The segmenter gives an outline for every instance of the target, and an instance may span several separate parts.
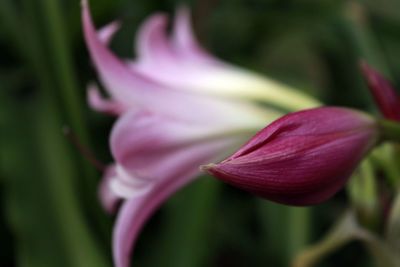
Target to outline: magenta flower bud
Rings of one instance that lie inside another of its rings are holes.
[[[280,118],[259,132],[246,144],[230,157],[218,164],[210,164],[202,167],[202,169],[228,183],[264,198],[280,203],[292,205],[311,205],[325,201],[341,189],[364,156],[379,142],[379,128],[376,121],[368,115],[352,109],[333,107],[322,107],[289,114]]]
[[[396,121],[400,121],[400,98],[396,91],[389,81],[381,75],[381,74],[364,62],[362,62],[361,67],[364,76],[367,82],[369,89],[372,94],[377,105],[385,118]]]

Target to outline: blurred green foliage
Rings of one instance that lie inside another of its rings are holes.
[[[107,139],[112,120],[89,110],[85,102],[85,85],[96,77],[90,63],[81,33],[79,0],[1,0],[0,5],[0,191],[1,200],[0,235],[1,241],[0,266],[39,267],[101,267],[112,266],[110,242],[112,220],[99,207],[96,194],[100,174],[86,161],[62,133],[63,126],[69,126],[83,144],[91,148],[102,161],[110,162]],[[328,104],[356,107],[375,112],[358,69],[358,60],[363,58],[382,71],[396,83],[400,85],[400,2],[395,0],[370,1],[320,0],[194,0],[186,3],[192,7],[195,28],[202,43],[211,51],[223,59],[273,77],[316,96]],[[143,231],[135,252],[134,266],[194,267],[199,266],[287,266],[294,254],[311,242],[319,239],[346,208],[346,196],[342,193],[326,203],[313,208],[291,208],[263,201],[224,185],[207,177],[203,177],[174,196],[153,218]],[[156,11],[164,11],[171,14],[180,2],[171,0],[160,1],[140,0],[91,0],[91,7],[97,26],[115,19],[121,19],[124,23],[111,47],[122,56],[132,56],[133,34],[145,17]],[[319,266],[372,266],[363,247],[356,241],[329,257]]]

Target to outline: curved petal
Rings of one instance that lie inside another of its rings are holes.
[[[158,83],[128,68],[126,64],[116,57],[104,44],[96,32],[93,25],[87,4],[84,3],[82,13],[84,32],[89,51],[104,84],[114,101],[118,102],[127,107],[134,107],[138,109],[146,109],[167,116],[184,119],[194,122],[219,123],[226,121],[233,123],[240,123],[258,120],[258,123],[268,117],[270,112],[256,107],[249,104],[240,104],[240,101],[231,101],[222,99],[214,98],[210,96],[194,94],[190,92],[175,89]]]
[[[214,131],[146,112],[129,112],[119,120],[113,130],[111,141],[112,153],[123,170],[119,178],[125,186],[114,187],[115,193],[128,198],[120,210],[114,230],[113,244],[115,267],[129,267],[132,249],[142,226],[158,206],[177,190],[195,178],[199,171],[197,167],[213,159],[224,157],[224,153],[234,145],[239,143],[244,136],[229,136],[225,138],[207,138]]]
[[[90,107],[96,111],[106,113],[112,115],[118,115],[122,113],[126,108],[120,103],[109,99],[105,99],[100,93],[96,85],[92,84],[91,83],[88,87],[87,92],[87,100]]]
[[[137,197],[141,195],[147,194],[154,186],[153,181],[144,178],[139,176],[134,176],[129,172],[120,164],[116,164],[116,179],[114,179],[110,185],[114,193],[120,197],[126,199],[133,197]]]
[[[144,224],[155,210],[158,207],[171,195],[177,190],[185,185],[194,179],[198,173],[198,167],[200,162],[207,162],[209,159],[219,157],[215,155],[220,155],[221,148],[226,146],[223,140],[222,143],[214,142],[204,144],[201,148],[201,152],[197,151],[196,157],[190,160],[192,161],[178,169],[165,166],[163,172],[165,176],[156,182],[150,191],[145,194],[139,194],[139,196],[133,196],[125,202],[119,212],[117,220],[114,227],[113,240],[113,249],[114,259],[116,267],[128,267],[130,263],[131,253],[140,230]]]
[[[124,109],[123,105],[111,100],[106,99],[102,97],[96,85],[90,83],[87,90],[87,100],[90,107],[98,112],[107,113],[111,115],[117,115],[121,113]],[[99,40],[104,44],[107,45],[110,43],[113,37],[120,27],[120,23],[118,21],[114,21],[103,27],[97,32]]]
[[[181,114],[186,114],[183,111],[188,109],[194,103],[198,102],[195,97],[187,94],[182,94],[172,89],[168,89],[159,85],[155,82],[139,74],[132,71],[104,45],[103,41],[99,37],[93,25],[86,0],[83,3],[82,18],[85,38],[89,51],[99,73],[103,83],[114,100],[119,102],[127,106],[142,107],[156,110],[162,113],[177,116]]]
[[[181,55],[183,57],[192,61],[194,60],[199,62],[208,63],[219,64],[219,61],[217,60],[204,49],[198,42],[192,29],[190,11],[186,6],[182,6],[177,9],[175,16],[173,28],[172,39],[173,44],[175,48]]]
[[[207,53],[197,42],[191,29],[189,10],[182,6],[177,12],[175,19],[172,38],[168,38],[166,30],[167,22],[165,15],[155,15],[146,20],[140,29],[137,39],[137,48],[138,60],[130,64],[131,69],[170,87],[179,89],[183,91],[190,91],[202,94],[208,94],[241,99],[263,100],[288,109],[294,110],[318,106],[319,102],[283,84],[226,63]]]
[[[121,200],[121,197],[119,196],[112,190],[111,185],[112,181],[116,179],[116,176],[115,165],[110,165],[106,170],[104,173],[102,180],[99,187],[99,198],[103,208],[110,214],[113,214],[116,210],[118,205]]]
[[[126,267],[130,266],[130,261],[133,248],[139,232],[144,224],[155,210],[159,206],[176,190],[181,187],[195,177],[195,173],[187,177],[176,177],[174,184],[169,182],[161,185],[156,188],[147,195],[143,195],[139,197],[134,197],[126,201],[120,210],[114,227],[113,238],[113,252],[114,262],[116,267]]]
[[[225,131],[225,128],[211,128],[207,125],[198,125],[144,111],[138,112],[131,111],[123,115],[114,127],[111,137],[111,146],[113,155],[118,165],[117,173],[119,184],[114,184],[113,190],[118,195],[127,199],[120,210],[114,229],[113,246],[114,260],[117,267],[128,267],[130,263],[131,252],[141,228],[157,207],[163,203],[170,195],[196,177],[199,171],[197,167],[213,159],[222,158],[225,153],[236,146],[249,136],[249,132],[225,136],[219,135],[220,131]]]
[[[196,177],[199,171],[197,167],[213,159],[223,157],[224,152],[240,140],[240,136],[224,138],[207,139],[201,140],[201,136],[211,132],[211,131],[179,121],[144,112],[129,112],[119,120],[113,130],[111,141],[111,145],[114,157],[124,171],[120,180],[124,179],[125,186],[119,187],[114,187],[114,192],[128,198],[120,209],[113,233],[113,250],[115,267],[128,267],[130,263],[131,253],[140,230],[147,220],[155,210],[159,206],[172,194]],[[127,181],[130,176],[131,182]]]
[[[118,31],[120,27],[120,23],[117,21],[113,21],[115,22],[112,22],[100,29],[97,33],[100,40],[106,45],[108,45],[111,41],[116,32]]]
[[[88,6],[87,1],[84,1],[82,7],[82,17],[84,34],[89,51],[99,73],[104,83],[112,96],[116,98],[116,100],[123,102],[135,101],[134,95],[131,93],[137,91],[128,89],[135,85],[139,88],[136,90],[143,90],[146,86],[148,82],[140,77],[138,77],[125,68],[127,67],[106,47],[94,28]]]
[[[168,20],[166,14],[154,14],[143,23],[138,32],[136,39],[136,53],[138,56],[138,60],[140,64],[147,64],[151,67],[156,67],[159,65],[167,64],[176,60],[175,54],[171,46],[166,32]]]
[[[148,18],[141,26],[136,37],[136,53],[139,59],[134,64],[136,68],[146,73],[152,71],[156,72],[157,69],[165,71],[172,67],[173,68],[179,67],[182,70],[183,65],[191,66],[197,61],[200,63],[219,64],[219,61],[215,59],[199,46],[191,29],[190,18],[190,13],[187,8],[182,7],[177,10],[177,14],[175,18],[172,38],[167,34],[168,18],[165,14],[155,14]]]
[[[246,70],[227,64],[220,62],[220,64],[201,64],[188,60],[175,60],[165,64],[141,64],[140,63],[131,64],[131,69],[140,73],[170,87],[176,88],[183,91],[191,91],[200,94],[211,95],[233,99],[261,101],[281,107],[288,110],[296,110],[319,106],[321,103],[309,96],[281,83]]]
[[[112,153],[117,163],[122,166],[127,175],[120,175],[123,177],[132,177],[150,182],[155,180],[162,179],[165,175],[165,169],[171,171],[193,163],[193,160],[203,153],[203,147],[206,148],[211,144],[215,143],[216,148],[220,148],[219,144],[232,145],[233,139],[238,143],[245,140],[255,132],[255,129],[248,129],[242,132],[235,129],[227,129],[224,127],[210,127],[207,125],[198,125],[175,119],[162,116],[144,111],[132,111],[123,115],[117,122],[112,131],[110,142]]]

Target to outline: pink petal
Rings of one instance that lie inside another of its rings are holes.
[[[189,105],[186,100],[193,97],[182,95],[172,90],[167,90],[149,79],[139,74],[132,71],[106,47],[96,32],[94,28],[87,4],[85,1],[83,4],[82,16],[85,39],[89,49],[89,51],[103,82],[108,91],[115,100],[127,106],[151,108],[156,109],[163,113],[177,115],[185,108]]]
[[[175,177],[171,177],[162,182],[155,188],[149,194],[131,198],[125,202],[120,210],[114,227],[113,240],[113,250],[114,262],[116,267],[126,267],[130,266],[131,256],[133,249],[139,233],[144,224],[156,209],[171,195],[178,189],[191,181],[196,176],[197,170],[193,170],[186,173],[187,176]]]
[[[113,129],[111,136],[111,149],[119,168],[117,181],[121,181],[121,186],[113,187],[115,193],[128,199],[121,208],[114,230],[113,247],[116,267],[126,267],[130,265],[131,252],[140,230],[147,220],[158,206],[177,190],[195,178],[199,171],[198,166],[215,159],[221,158],[228,150],[237,145],[247,138],[248,134],[238,132],[233,135],[218,135],[220,131],[226,131],[226,127],[211,127],[207,125],[191,123],[177,119],[163,116],[146,111],[130,111],[123,115],[117,122]]]
[[[142,226],[158,206],[177,190],[195,178],[199,171],[198,166],[217,158],[221,158],[225,152],[245,137],[239,136],[220,138],[206,138],[210,131],[193,125],[144,112],[138,113],[131,112],[124,115],[114,128],[111,138],[111,145],[114,157],[125,171],[125,177],[129,174],[133,185],[127,200],[120,211],[114,230],[113,250],[116,267],[129,267],[132,249]],[[124,195],[126,192],[115,192]],[[205,136],[200,138],[201,134]]]
[[[108,45],[111,41],[115,33],[119,30],[120,26],[120,24],[118,21],[114,21],[105,26],[97,32],[98,36],[99,39],[106,45]]]
[[[393,86],[392,86],[388,80],[384,78],[381,74],[368,65],[368,64],[364,62],[361,64],[361,68],[366,79],[370,90],[379,108],[385,117],[392,120],[400,121],[400,98]]]
[[[182,7],[177,11],[174,24],[172,40],[167,33],[168,20],[166,15],[162,14],[155,14],[148,18],[141,26],[136,38],[136,53],[138,57],[137,67],[143,71],[152,71],[157,73],[156,69],[160,68],[168,72],[168,68],[173,67],[180,66],[180,71],[184,70],[182,65],[192,65],[197,62],[199,63],[214,64],[219,62],[206,52],[198,44],[191,29],[189,9]]]
[[[96,85],[92,84],[91,83],[88,87],[87,94],[87,100],[91,108],[99,112],[108,113],[106,114],[114,115],[118,115],[122,113],[126,108],[121,103],[113,101],[113,100],[106,99],[102,96],[101,95]]]
[[[343,185],[357,166],[360,161],[378,141],[378,128],[375,121],[370,117],[364,114],[353,110],[342,108],[325,107],[307,110],[290,114],[279,119],[262,130],[245,145],[230,157],[219,164],[203,167],[207,171],[230,184],[251,192],[259,196],[281,203],[293,205],[307,205],[319,203],[327,199],[337,192]]]
[[[175,20],[174,20],[172,41],[174,45],[176,50],[186,58],[192,60],[194,60],[205,63],[219,64],[217,60],[208,53],[198,42],[192,30],[192,26],[190,12],[189,8],[185,6],[181,6],[177,11],[175,15]]]
[[[90,107],[99,112],[107,113],[111,115],[117,115],[123,111],[124,107],[120,104],[114,101],[105,99],[102,97],[96,85],[90,84],[88,87],[88,93],[87,97],[88,101]],[[97,32],[99,38],[103,44],[108,45],[111,41],[113,37],[120,27],[120,22],[114,21],[105,26]]]
[[[203,91],[197,89],[205,87],[203,82],[208,80],[207,76],[215,70],[219,71],[224,70],[227,66],[207,53],[197,43],[191,29],[189,9],[182,7],[177,12],[175,19],[172,40],[167,34],[167,17],[161,14],[157,14],[152,16],[145,21],[141,27],[136,38],[136,43],[138,60],[130,64],[131,69],[170,87],[178,88],[185,91],[190,90]],[[218,88],[218,84],[211,84],[206,85]],[[209,91],[205,90],[206,94]]]
[[[202,151],[202,147],[215,142],[217,149],[219,143],[232,144],[232,137],[235,140],[244,140],[251,133],[235,134],[234,137],[221,135],[227,129],[223,128],[210,127],[207,125],[198,125],[175,119],[162,116],[148,112],[133,112],[125,113],[117,122],[112,131],[110,144],[113,155],[115,159],[124,169],[130,176],[149,181],[153,181],[159,179],[163,179],[166,169],[171,169],[170,172],[192,162],[194,157],[198,156],[198,151]]]
[[[182,7],[177,10],[177,12],[174,23],[172,39],[167,36],[167,19],[165,15],[156,14],[147,19],[140,28],[139,33],[136,39],[137,47],[138,60],[130,64],[131,69],[170,87],[177,88],[184,91],[191,91],[208,94],[211,92],[218,94],[220,87],[229,82],[229,78],[233,80],[237,73],[234,73],[229,77],[230,72],[233,68],[207,53],[197,42],[191,29],[189,9]]]
[[[210,96],[194,94],[193,93],[170,88],[166,85],[161,85],[131,69],[111,52],[100,39],[94,28],[87,4],[84,3],[82,13],[84,32],[89,51],[104,84],[114,101],[119,103],[125,107],[133,107],[137,109],[144,109],[171,117],[185,119],[192,122],[204,122],[213,124],[230,123],[240,124],[249,121],[254,121],[254,116],[259,121],[269,117],[269,112],[253,106],[232,101],[215,98]]]
[[[140,30],[136,41],[137,47],[138,60],[131,62],[129,66],[133,72],[139,73],[156,81],[163,85],[183,91],[212,96],[221,96],[225,98],[245,100],[263,100],[288,109],[307,108],[320,105],[317,101],[279,83],[246,70],[228,64],[207,53],[197,42],[191,29],[189,9],[182,7],[177,12],[174,23],[172,38],[169,38],[166,30],[167,22],[165,15],[155,15],[146,20]]]
[[[82,17],[84,33],[87,45],[88,45],[89,51],[98,71],[100,74],[111,95],[121,102],[134,101],[134,95],[131,93],[136,91],[135,90],[128,89],[138,83],[138,90],[143,90],[142,88],[146,86],[146,82],[141,80],[141,78],[136,76],[126,69],[125,65],[106,47],[94,28],[88,6],[86,1],[84,1],[82,9]],[[128,84],[129,80],[133,83]]]
[[[103,207],[109,214],[113,214],[116,210],[118,205],[121,200],[121,197],[114,193],[111,187],[111,183],[115,178],[116,180],[116,175],[115,166],[113,165],[107,168],[105,172],[101,183],[99,189],[99,196],[101,203]]]
[[[168,21],[166,15],[162,14],[153,15],[145,21],[138,32],[136,39],[136,53],[141,64],[148,64],[151,66],[157,66],[157,64],[168,64],[168,62],[177,60],[177,59],[168,39],[167,32],[166,34]]]
[[[147,194],[154,186],[153,181],[147,179],[143,179],[143,177],[137,176],[132,176],[121,164],[116,164],[116,179],[113,179],[110,185],[112,190],[120,197],[127,199],[134,197],[138,197],[138,196]]]

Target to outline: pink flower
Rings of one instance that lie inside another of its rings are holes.
[[[103,98],[94,84],[89,86],[88,97],[89,104],[95,110],[119,116],[111,132],[110,144],[115,163],[111,165],[105,173],[100,189],[100,196],[104,207],[110,212],[115,211],[118,203],[122,202],[114,229],[113,246],[114,260],[117,267],[129,267],[132,248],[141,228],[153,211],[177,190],[194,179],[199,173],[198,167],[208,162],[222,159],[233,148],[238,147],[265,124],[278,117],[280,113],[268,107],[256,105],[252,100],[270,102],[284,109],[303,108],[318,105],[313,99],[291,90],[281,84],[215,59],[198,45],[190,29],[189,16],[187,9],[180,9],[175,21],[171,39],[166,34],[166,16],[158,14],[147,20],[139,32],[136,44],[138,59],[122,61],[111,52],[107,46],[119,26],[115,21],[97,32],[92,21],[87,2],[83,0],[82,15],[84,35],[90,54],[103,84],[110,98]]]
[[[94,85],[89,89],[89,103],[96,110],[110,113],[119,114],[129,107],[147,107],[156,103],[161,105],[160,110],[176,113],[182,112],[170,103],[179,102],[182,97],[195,99],[205,97],[236,99],[243,103],[243,99],[267,102],[287,110],[296,110],[320,105],[318,101],[280,83],[222,61],[214,57],[199,46],[191,30],[189,13],[187,9],[183,8],[178,10],[173,29],[172,37],[166,36],[167,18],[164,14],[155,14],[145,21],[136,38],[136,49],[137,59],[121,61],[106,47],[113,35],[119,28],[119,22],[113,22],[101,29],[96,36],[95,28],[89,29],[89,17],[84,26],[87,45],[102,81],[112,99],[107,101],[101,97]],[[97,38],[89,38],[89,33],[93,36]],[[170,90],[164,90],[166,86]]]
[[[344,184],[362,159],[377,143],[379,138],[379,128],[377,122],[371,117],[366,114],[346,108],[328,107],[322,107],[289,114],[280,118],[259,132],[246,144],[230,157],[218,164],[212,164],[202,167],[209,173],[230,184],[267,199],[286,204],[295,205],[307,205],[316,204],[326,200],[336,193]]]

